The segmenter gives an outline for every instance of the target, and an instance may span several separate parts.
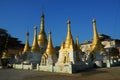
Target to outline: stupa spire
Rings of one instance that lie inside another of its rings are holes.
[[[70,23],[71,23],[69,19],[67,23],[68,25],[68,30],[66,39],[65,44],[65,48],[75,47],[74,46],[74,44],[71,32],[70,27]]]
[[[99,40],[98,31],[97,33],[96,25],[96,21],[97,20],[93,19],[93,32],[94,30],[93,35],[93,43],[95,43],[96,44]]]
[[[94,52],[95,51],[100,51],[104,49],[104,48],[99,39],[99,38],[96,26],[96,20],[94,19],[92,20],[93,24],[93,39],[91,48],[90,53]]]
[[[34,30],[34,38],[31,50],[31,52],[40,52],[40,50],[37,40],[37,27],[35,25]]]
[[[65,42],[63,40],[61,46],[60,50],[64,49],[65,45]]]
[[[42,45],[47,45],[47,41],[46,34],[44,28],[44,13],[42,11],[41,20],[40,27],[40,31],[38,35],[38,42],[39,46]]]
[[[46,53],[51,55],[54,54],[55,54],[55,50],[53,46],[52,41],[51,32],[47,33],[49,34],[48,43],[46,51]]]
[[[27,32],[26,35],[26,42],[24,48],[23,53],[30,51],[29,44],[29,32]]]

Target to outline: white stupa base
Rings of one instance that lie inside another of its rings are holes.
[[[94,62],[96,66],[97,67],[103,67],[103,62],[101,61],[96,61]]]

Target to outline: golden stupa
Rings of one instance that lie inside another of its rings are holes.
[[[29,51],[30,51],[29,44],[29,32],[27,32],[26,35],[26,42],[23,50],[23,54]]]
[[[37,39],[37,27],[35,25],[34,30],[34,38],[33,43],[31,48],[31,52],[35,53],[39,53],[40,51],[40,50]]]
[[[55,54],[56,52],[54,48],[52,43],[51,32],[49,32],[49,36],[48,43],[46,50],[46,53],[49,55]]]
[[[40,31],[38,35],[38,45],[41,46],[46,46],[47,44],[47,39],[46,34],[44,28],[44,14],[43,12],[41,18]]]
[[[96,20],[94,18],[92,22],[93,22],[93,39],[92,44],[90,49],[90,53],[98,52],[102,51],[105,51],[103,45],[102,45],[100,40],[99,39],[98,33],[96,27]]]
[[[65,44],[65,48],[68,49],[69,48],[74,49],[74,43],[71,32],[70,27],[70,21],[69,19],[67,23],[68,25],[68,30],[66,39]]]

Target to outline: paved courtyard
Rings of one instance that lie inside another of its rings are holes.
[[[109,69],[105,68],[101,68],[88,71],[80,72],[81,73],[69,74],[55,73],[47,72],[43,72],[32,70],[23,70],[7,69],[0,69],[0,80],[120,80],[120,67],[113,67]]]

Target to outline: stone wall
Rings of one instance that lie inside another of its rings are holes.
[[[64,66],[60,65],[62,66],[55,66],[54,68],[54,72],[65,73],[72,73],[72,65],[62,65]]]
[[[32,64],[13,64],[13,68],[16,69],[24,69],[29,70],[33,69],[33,68]]]
[[[54,72],[54,66],[51,65],[47,66],[40,65],[38,68],[40,68],[37,70],[42,71]]]

